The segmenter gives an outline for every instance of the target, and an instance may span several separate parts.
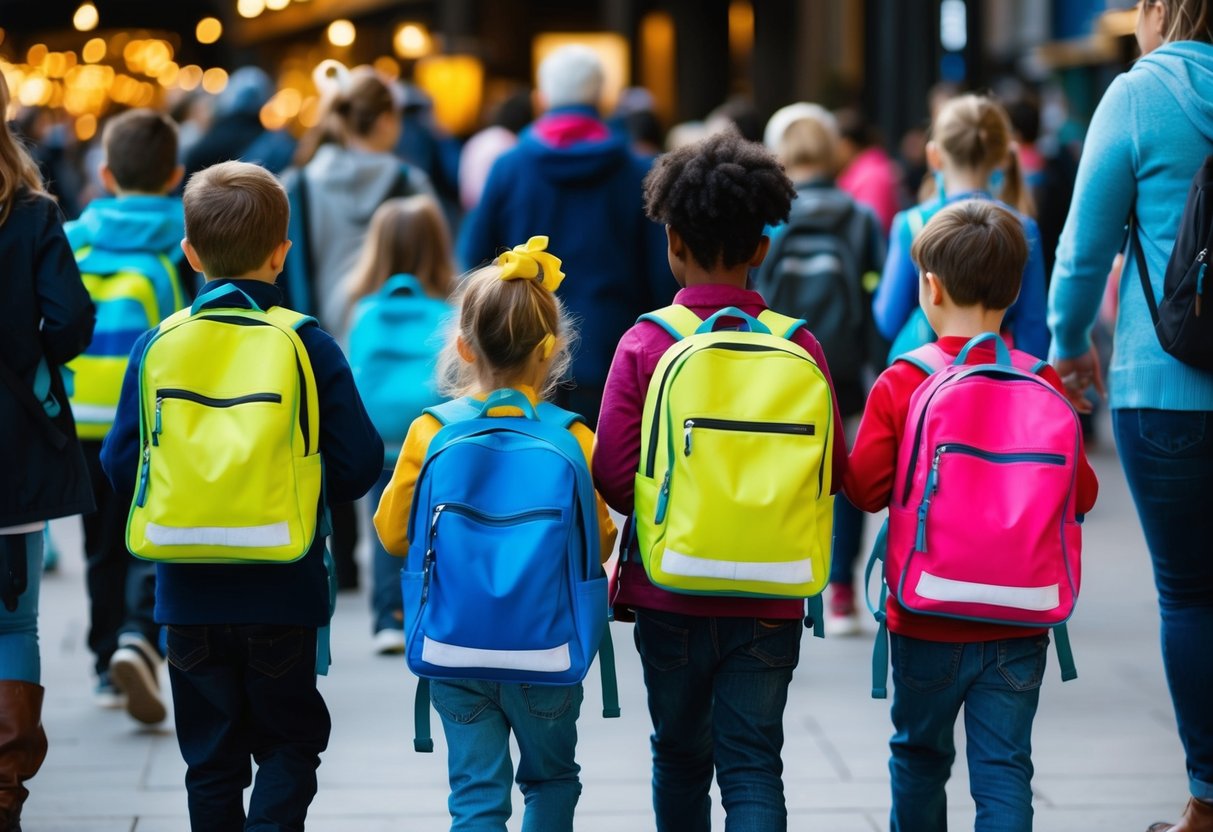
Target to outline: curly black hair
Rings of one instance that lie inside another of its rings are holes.
[[[736,132],[728,131],[713,135],[660,157],[644,180],[645,210],[652,220],[672,227],[686,243],[694,259],[704,268],[713,268],[719,261],[726,269],[745,262],[753,255],[760,241],[765,227],[787,220],[795,190],[779,163],[762,145],[746,140]]]

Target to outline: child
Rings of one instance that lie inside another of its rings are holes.
[[[887,612],[891,643],[894,687],[891,771],[893,832],[947,828],[945,786],[954,757],[953,726],[962,704],[965,710],[971,790],[977,805],[976,830],[1030,830],[1032,823],[1030,738],[1049,641],[1045,631],[912,614],[890,597]],[[990,200],[969,200],[943,208],[916,239],[912,254],[921,271],[920,302],[944,352],[954,358],[974,335],[999,331],[1007,308],[1014,302],[1028,251],[1019,217]],[[896,362],[880,376],[871,391],[845,477],[845,492],[855,505],[868,512],[878,512],[890,504],[895,470],[913,394],[927,377],[925,371],[912,363]],[[1075,509],[1080,515],[1092,509],[1098,489],[1095,475],[1081,452]],[[993,350],[979,346],[973,361],[992,364]],[[1041,376],[1061,392],[1061,379],[1047,366]]]
[[[157,563],[156,620],[168,626],[168,658],[179,745],[187,766],[186,784],[193,829],[240,829],[246,824],[242,790],[252,781],[251,758],[259,767],[248,810],[247,828],[303,828],[307,808],[316,793],[319,754],[326,748],[332,723],[316,685],[317,631],[329,621],[329,592],[323,523],[305,553],[293,562],[267,564]],[[229,161],[193,175],[184,193],[186,238],[181,245],[192,266],[208,278],[191,313],[232,308],[230,322],[239,324],[249,309],[271,310],[282,303],[282,294],[274,284],[290,244],[287,235],[288,204],[285,192],[272,175],[256,165]],[[297,355],[300,375],[313,375],[319,421],[317,448],[323,460],[324,500],[349,502],[364,495],[381,471],[383,447],[361,403],[348,367],[336,341],[307,318],[296,331],[306,355]],[[141,459],[149,459],[141,443],[141,363],[168,360],[157,356],[156,329],[137,340],[126,374],[115,423],[102,448],[102,464],[118,493],[134,493]],[[263,470],[265,461],[216,448],[207,463],[211,477],[282,482],[286,472]],[[198,505],[169,506],[179,515],[167,532],[221,538],[224,546],[240,545],[219,534],[225,529],[188,528]],[[182,441],[182,429],[216,417],[178,411],[175,424],[167,406],[159,445]],[[221,350],[197,359],[208,363],[194,370],[176,365],[162,369],[227,377],[243,371],[223,361]],[[181,325],[211,327],[212,338],[265,328],[214,323]],[[153,500],[174,482],[163,470],[150,488]],[[274,383],[280,390],[300,389],[293,377]],[[265,404],[240,404],[244,413],[264,412]],[[231,506],[232,517],[257,510],[255,506]],[[224,458],[239,460],[239,471],[226,470]],[[216,541],[213,560],[229,556]],[[217,405],[236,418],[237,406]],[[328,507],[320,502],[315,511],[323,519]],[[233,395],[229,390],[215,389],[210,396]]]
[[[133,718],[145,724],[157,724],[167,716],[158,676],[162,661],[158,626],[153,622],[154,570],[148,563],[132,559],[124,542],[130,495],[114,494],[100,467],[101,444],[112,424],[127,358],[135,338],[178,309],[194,294],[194,274],[183,261],[179,247],[184,229],[181,200],[170,195],[182,181],[183,169],[178,163],[177,127],[165,115],[139,108],[114,117],[101,136],[105,158],[99,169],[101,181],[114,197],[92,201],[77,221],[67,224],[66,231],[86,284],[98,307],[96,334],[88,350],[69,365],[75,374],[72,402],[97,504],[97,511],[83,516],[87,582],[90,605],[89,647],[94,654],[97,702],[104,707],[126,707]]]
[[[549,832],[572,830],[574,810],[581,790],[575,759],[576,724],[583,696],[582,685],[519,685],[470,680],[432,681],[431,698],[442,720],[447,743],[452,829],[505,830],[510,813],[510,778],[509,737],[512,730],[520,750],[517,779],[527,804],[522,829]],[[569,365],[572,334],[564,308],[554,293],[560,281],[559,260],[536,245],[534,237],[527,246],[519,246],[466,278],[460,295],[458,324],[440,360],[443,393],[483,400],[492,391],[508,387],[523,392],[533,404],[549,396]],[[386,551],[396,555],[408,554],[407,526],[415,485],[432,438],[442,428],[436,417],[426,414],[413,422],[393,475],[375,515],[375,524]],[[598,525],[604,559],[611,550],[616,532],[604,504],[598,499]],[[589,463],[594,433],[579,421],[570,427]],[[517,415],[517,408],[495,408],[489,416]]]
[[[659,831],[701,832],[710,828],[710,786],[714,765],[730,828],[779,831],[787,827],[782,775],[783,713],[793,671],[798,662],[804,601],[711,597],[672,593],[655,587],[634,560],[621,565],[613,602],[617,616],[635,611],[635,637],[642,662],[652,723],[653,797]],[[770,244],[762,230],[786,219],[795,192],[776,159],[762,148],[728,131],[662,156],[645,181],[648,217],[667,226],[669,265],[681,289],[674,300],[704,320],[726,306],[756,316],[767,308],[760,294],[745,289],[750,268],[760,266]],[[645,320],[630,328],[620,342],[607,380],[594,459],[595,483],[611,507],[624,514],[634,514],[634,485],[640,461],[642,411],[657,364],[674,340],[661,326]],[[815,338],[801,327],[791,339],[810,354],[829,381],[825,359]],[[845,444],[836,440],[832,447],[833,483],[841,483]],[[841,424],[835,398],[832,425]]]
[[[375,426],[385,441],[384,470],[369,496],[371,507],[377,506],[389,481],[410,423],[425,407],[441,402],[435,388],[433,342],[449,310],[447,302],[453,288],[453,258],[450,237],[439,204],[430,196],[422,195],[387,201],[375,211],[359,262],[346,280],[351,367]],[[375,651],[380,655],[399,654],[404,649],[400,564],[372,535],[373,584],[371,602]]]
[[[945,205],[968,198],[997,201],[1004,207],[1019,211],[1018,217],[1028,241],[1029,253],[1021,280],[1022,290],[1007,311],[1004,324],[1018,349],[1040,358],[1048,355],[1049,336],[1045,318],[1046,300],[1044,262],[1039,230],[1028,214],[1032,211],[1030,194],[1021,178],[1016,147],[1012,144],[1010,121],[1004,109],[993,99],[972,94],[953,98],[942,107],[933,125],[926,155],[938,185],[935,197],[896,216],[893,224],[887,260],[873,303],[875,322],[882,335],[893,343],[894,356],[932,340],[932,333],[921,331],[921,313],[917,311],[918,272],[909,253],[912,241],[934,214]]]

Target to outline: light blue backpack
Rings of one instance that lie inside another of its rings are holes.
[[[416,751],[431,751],[428,679],[472,679],[511,683],[566,685],[581,682],[600,650],[605,717],[619,716],[608,620],[606,579],[601,564],[595,492],[582,449],[568,428],[581,417],[544,402],[534,408],[522,392],[503,388],[481,402],[467,397],[425,410],[445,425],[432,440],[417,482],[408,525],[409,552],[402,574],[407,665],[420,678],[415,706]],[[488,418],[491,408],[513,406],[525,415]]]
[[[440,403],[435,374],[438,335],[452,310],[446,302],[426,296],[418,279],[410,275],[399,274],[389,279],[377,293],[361,300],[354,309],[349,340],[349,360],[357,388],[373,424],[385,441],[387,464],[395,461],[412,421],[426,408]]]

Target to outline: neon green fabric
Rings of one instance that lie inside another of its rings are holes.
[[[803,323],[768,311],[750,322],[750,331],[710,331],[689,308],[673,306],[645,316],[681,338],[661,358],[648,391],[642,423],[641,462],[635,485],[635,518],[641,559],[652,582],[666,590],[696,594],[791,598],[816,596],[827,585],[832,537],[831,452],[834,436],[832,391],[814,358],[789,338]]]
[[[231,563],[294,562],[308,551],[315,535],[322,480],[318,397],[311,364],[295,329],[311,319],[279,306],[266,312],[240,308],[208,308],[194,314],[187,308],[165,320],[146,347],[140,370],[140,430],[143,452],[136,494],[127,523],[127,548],[142,559],[170,562]]]

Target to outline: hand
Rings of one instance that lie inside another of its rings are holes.
[[[1106,399],[1106,390],[1102,378],[1098,356],[1093,345],[1087,353],[1070,359],[1057,359],[1052,364],[1061,378],[1067,398],[1079,413],[1088,414],[1094,410],[1092,404],[1085,396],[1086,391],[1093,386],[1100,397]]]

